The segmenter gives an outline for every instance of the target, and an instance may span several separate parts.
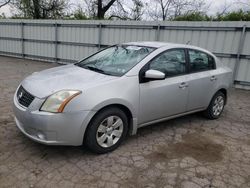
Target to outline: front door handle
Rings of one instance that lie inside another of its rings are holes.
[[[209,79],[212,81],[216,81],[218,79],[214,76],[213,76]]]
[[[179,88],[183,89],[189,86],[188,85],[186,82],[182,82],[179,86]]]

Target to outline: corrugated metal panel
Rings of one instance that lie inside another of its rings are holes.
[[[250,90],[250,86],[245,85],[235,84],[235,86],[233,87],[240,89]]]
[[[11,37],[20,38],[21,36],[21,27],[18,25],[3,25],[5,26],[0,26],[0,37]]]
[[[145,29],[136,30],[136,29],[117,28],[116,29],[112,28],[102,28],[102,43],[105,44],[114,44],[126,42],[137,41],[151,41],[155,40],[155,30]]]
[[[242,59],[239,64],[239,70],[240,70],[236,75],[236,79],[234,80],[241,81],[250,81],[250,61],[248,60]]]
[[[55,35],[55,31],[54,27],[38,26],[28,26],[30,25],[26,26],[25,24],[24,29],[24,38],[28,39],[32,39],[47,40],[54,40]]]
[[[0,53],[5,53],[11,55],[19,55],[27,58],[38,59],[42,59],[50,61],[72,62],[77,61],[95,52],[106,45],[110,45],[124,42],[137,41],[153,41],[157,40],[166,42],[183,43],[187,43],[207,49],[217,54],[221,60],[223,64],[234,69],[237,61],[239,66],[238,72],[236,74],[236,80],[246,83],[250,83],[250,22],[168,22],[124,21],[88,20],[84,21],[68,20],[12,20],[4,19],[0,21]],[[243,32],[244,25],[246,29],[245,35]],[[243,43],[240,44],[242,38]],[[241,50],[240,45],[243,46]]]
[[[98,50],[94,47],[85,47],[81,46],[65,45],[59,45],[58,48],[58,53],[60,58],[65,59],[69,59],[73,60],[78,61],[88,56],[91,54],[95,53]]]
[[[228,67],[233,70],[235,66],[235,62],[236,62],[234,58],[219,58],[221,62],[223,65]]]
[[[71,27],[62,27],[58,28],[58,40],[60,41],[73,42],[90,43],[97,44],[98,42],[98,38],[95,36],[98,36],[98,28],[89,28]]]
[[[175,30],[162,30],[161,33],[160,37],[160,41],[169,42],[182,43],[186,44],[187,43],[204,48],[216,53],[232,53],[236,54],[238,49],[238,46],[241,34],[241,31],[225,31],[221,32],[217,31],[195,31]]]
[[[54,57],[55,55],[54,56],[55,49],[53,44],[39,43],[29,42],[25,42],[24,49],[25,49],[25,53],[29,55],[41,56],[50,57]]]
[[[0,51],[3,52],[19,53],[21,53],[21,42],[19,41],[2,40],[1,40],[0,45]]]
[[[250,55],[250,31],[249,31],[245,33],[247,34],[246,35],[244,43],[243,50],[242,54],[249,55]]]

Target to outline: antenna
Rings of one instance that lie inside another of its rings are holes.
[[[189,45],[191,42],[192,41],[187,41],[186,45]]]

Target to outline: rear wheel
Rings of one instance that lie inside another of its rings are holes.
[[[126,115],[121,109],[111,107],[113,108],[108,108],[103,110],[98,113],[90,123],[87,130],[86,135],[85,143],[90,150],[96,153],[106,153],[115,150],[121,143],[125,138],[128,130],[128,119]]]
[[[219,118],[222,113],[224,109],[226,99],[225,95],[221,92],[220,91],[216,93],[212,99],[207,109],[206,110],[205,112],[204,110],[204,115],[209,119],[215,119]]]

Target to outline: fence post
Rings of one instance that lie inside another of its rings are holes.
[[[98,50],[102,49],[101,48],[102,32],[101,34],[102,30],[102,24],[100,23],[99,22],[98,29],[99,27],[98,32]]]
[[[24,41],[25,43],[24,38],[24,24],[25,23],[21,22],[21,54],[23,59],[25,56],[25,48]]]
[[[155,40],[158,41],[160,40],[160,29],[161,25],[159,24],[158,23],[156,32],[156,36]]]
[[[236,78],[236,74],[238,73],[239,66],[241,55],[243,48],[245,40],[246,34],[246,25],[243,25],[240,38],[238,49],[237,54],[237,56],[234,68],[233,75],[233,83],[234,83]]]
[[[54,40],[55,44],[55,61],[57,64],[58,60],[58,26],[57,21],[54,26],[55,26],[55,42]]]

